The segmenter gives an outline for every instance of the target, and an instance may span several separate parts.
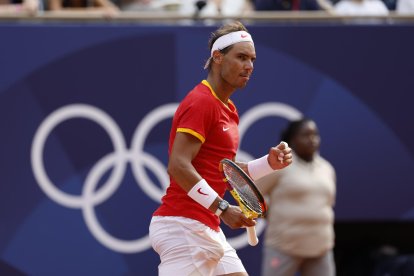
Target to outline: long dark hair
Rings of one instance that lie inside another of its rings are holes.
[[[309,118],[301,118],[301,119],[293,121],[290,122],[287,126],[281,133],[280,139],[283,141],[287,142],[289,144],[291,143],[292,139],[297,133],[302,126],[307,123],[311,121],[314,121]]]

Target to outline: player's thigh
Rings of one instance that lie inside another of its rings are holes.
[[[161,262],[159,266],[159,275],[186,275],[210,275],[223,255],[224,251],[222,245],[218,242],[214,236],[214,231],[197,221],[185,218],[177,217],[156,217],[152,219],[150,226],[150,237],[153,248],[159,254]]]
[[[222,245],[224,250],[224,254],[218,263],[215,270],[213,275],[239,276],[246,276],[248,275],[235,249],[228,243],[224,234],[221,229],[216,237]]]
[[[279,250],[272,248],[268,247],[264,247],[263,251],[262,270],[262,276],[294,276],[297,271],[302,260],[301,258],[297,258],[289,255]]]
[[[324,255],[320,257],[308,259],[305,260],[302,266],[301,272],[301,276],[317,276],[321,275],[328,276],[334,276],[336,275],[336,271],[334,259],[332,250],[330,251],[329,251]]]

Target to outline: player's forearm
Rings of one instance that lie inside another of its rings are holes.
[[[190,162],[180,160],[176,159],[178,160],[171,160],[168,165],[168,172],[169,174],[177,183],[183,190],[187,192],[192,189],[193,186],[202,179],[202,178],[195,169]]]
[[[170,175],[183,190],[192,198],[207,209],[214,213],[217,211],[219,203],[222,199],[209,185],[198,173],[190,161],[183,160],[183,159],[178,158],[170,160],[168,167],[168,172]]]

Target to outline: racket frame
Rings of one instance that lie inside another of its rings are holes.
[[[233,197],[237,202],[242,211],[247,217],[251,219],[262,218],[266,216],[267,206],[264,199],[262,195],[255,185],[253,180],[233,161],[229,159],[224,159],[220,161],[223,166],[228,165],[230,166],[238,172],[240,176],[246,180],[246,182],[254,193],[259,201],[262,211],[261,213],[257,212],[251,208],[241,196],[237,190],[231,183],[223,170],[224,179],[230,192]]]

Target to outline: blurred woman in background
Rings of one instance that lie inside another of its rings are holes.
[[[256,183],[263,194],[268,197],[269,211],[267,218],[267,226],[265,235],[262,270],[262,276],[292,276],[299,272],[301,276],[335,276],[335,265],[333,256],[334,236],[333,224],[334,220],[333,207],[335,201],[336,183],[336,175],[333,166],[325,159],[319,155],[320,139],[319,132],[316,124],[313,120],[305,118],[300,120],[291,122],[283,132],[280,140],[287,142],[292,149],[293,161],[291,165],[283,170],[277,171],[256,181]]]

